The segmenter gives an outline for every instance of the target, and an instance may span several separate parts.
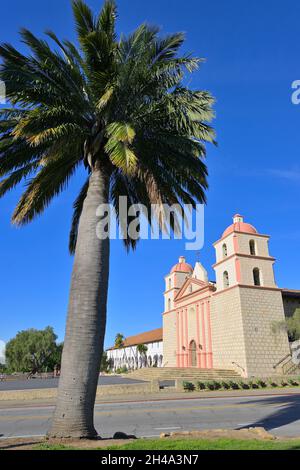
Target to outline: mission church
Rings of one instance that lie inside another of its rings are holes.
[[[273,327],[284,321],[285,316],[291,316],[300,305],[300,291],[279,288],[276,284],[274,276],[274,259],[269,252],[269,236],[259,233],[254,226],[245,222],[242,216],[237,214],[233,218],[233,222],[223,233],[220,239],[213,244],[217,259],[213,266],[215,273],[215,282],[209,281],[205,268],[198,261],[193,268],[182,255],[165,278],[163,327],[134,336],[126,338],[122,348],[111,347],[106,351],[114,369],[125,366],[130,369],[149,366],[164,367],[191,367],[205,369],[227,369],[234,370],[244,377],[259,376],[268,376],[281,373],[280,366],[290,359],[290,347],[286,330]],[[145,344],[147,351],[140,354],[138,344]]]

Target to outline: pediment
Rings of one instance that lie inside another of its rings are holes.
[[[194,294],[192,293],[198,292],[205,288],[210,287],[210,286],[209,282],[202,281],[194,278],[192,277],[188,277],[182,286],[177,293],[177,294],[174,300],[178,300],[187,295]]]

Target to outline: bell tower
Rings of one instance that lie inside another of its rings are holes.
[[[245,377],[254,376],[267,376],[274,375],[274,366],[290,353],[287,334],[284,330],[274,334],[274,323],[284,321],[284,311],[281,291],[275,283],[273,267],[275,260],[269,253],[268,241],[270,237],[260,233],[250,224],[245,222],[243,216],[236,214],[233,218],[233,223],[223,232],[222,236],[214,245],[216,253],[216,262],[213,267],[216,275],[216,291],[213,295],[212,306],[212,322],[214,363],[215,367],[224,368],[234,368]]]
[[[164,311],[167,312],[173,309],[174,305],[174,299],[178,291],[186,280],[187,276],[190,276],[193,271],[192,266],[187,263],[184,256],[180,256],[177,264],[173,266],[169,274],[165,276],[165,281],[164,304]]]
[[[273,266],[276,259],[270,256],[268,242],[270,237],[267,235],[259,234],[253,226],[244,222],[243,216],[236,214],[233,218],[233,224],[226,229],[221,238],[214,245],[216,252],[216,262],[214,266],[216,277],[217,290],[220,291],[236,285],[268,287],[277,287],[275,282]]]

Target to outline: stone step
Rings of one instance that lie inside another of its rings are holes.
[[[139,373],[147,371],[145,372],[149,373],[157,373],[158,371],[162,373],[173,373],[171,374],[178,373],[200,373],[206,373],[210,374],[217,373],[232,373],[236,371],[227,371],[217,370],[219,371],[213,370],[208,370],[202,369],[194,370],[184,369],[180,371],[169,371],[165,370],[162,368],[157,368],[157,370],[145,369],[147,368],[143,369],[140,369],[133,372]]]
[[[177,378],[181,378],[199,380],[206,380],[223,379],[232,380],[240,378],[240,376],[237,372],[233,370],[224,369],[206,369],[184,368],[141,368],[143,369],[138,369],[127,374],[126,373],[127,377],[144,379],[145,380],[157,379],[166,380],[173,380]]]
[[[158,380],[161,381],[173,381],[178,379],[182,380],[193,381],[203,381],[203,382],[216,380],[214,381],[236,381],[241,379],[241,377],[239,376],[224,377],[220,376],[210,377],[201,376],[197,377],[193,376],[167,377],[163,377],[159,376],[156,377],[142,376],[137,377],[133,377],[133,378],[146,381]]]
[[[176,374],[166,374],[162,373],[162,374],[158,372],[157,374],[149,374],[145,373],[137,374],[131,374],[136,376],[141,375],[146,375],[144,374],[151,376],[161,375],[162,376],[188,376],[186,375],[193,376],[205,375],[208,376],[239,376],[239,374],[231,373],[221,373],[223,372],[211,374],[201,373],[201,372],[197,374],[193,373],[192,374],[188,372],[184,373]]]
[[[231,373],[224,373],[220,372],[216,373],[207,373],[203,372],[195,373],[191,373],[188,371],[180,373],[163,373],[159,372],[155,373],[149,373],[145,372],[135,373],[133,372],[129,374],[133,375],[137,375],[136,376],[145,374],[150,376],[153,375],[153,376],[156,375],[170,376],[179,375],[184,376],[188,375],[195,376],[201,375],[214,376],[218,375],[227,376],[240,375],[238,374],[233,372]]]
[[[222,371],[220,372],[234,372],[233,369],[207,369],[195,367],[144,367],[140,369],[135,369],[135,372],[143,371],[145,370],[150,371],[154,371],[160,370],[172,372],[189,371],[193,371],[197,372],[201,371],[214,372]]]

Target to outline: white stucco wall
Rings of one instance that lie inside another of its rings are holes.
[[[141,356],[137,351],[137,346],[133,346],[117,349],[107,350],[107,354],[108,358],[113,360],[113,370],[126,366],[129,369],[135,369],[143,367],[152,366],[156,363],[159,368],[163,365],[163,342],[161,341],[151,343],[147,343],[146,345],[148,349],[146,354],[147,358],[145,356]]]

